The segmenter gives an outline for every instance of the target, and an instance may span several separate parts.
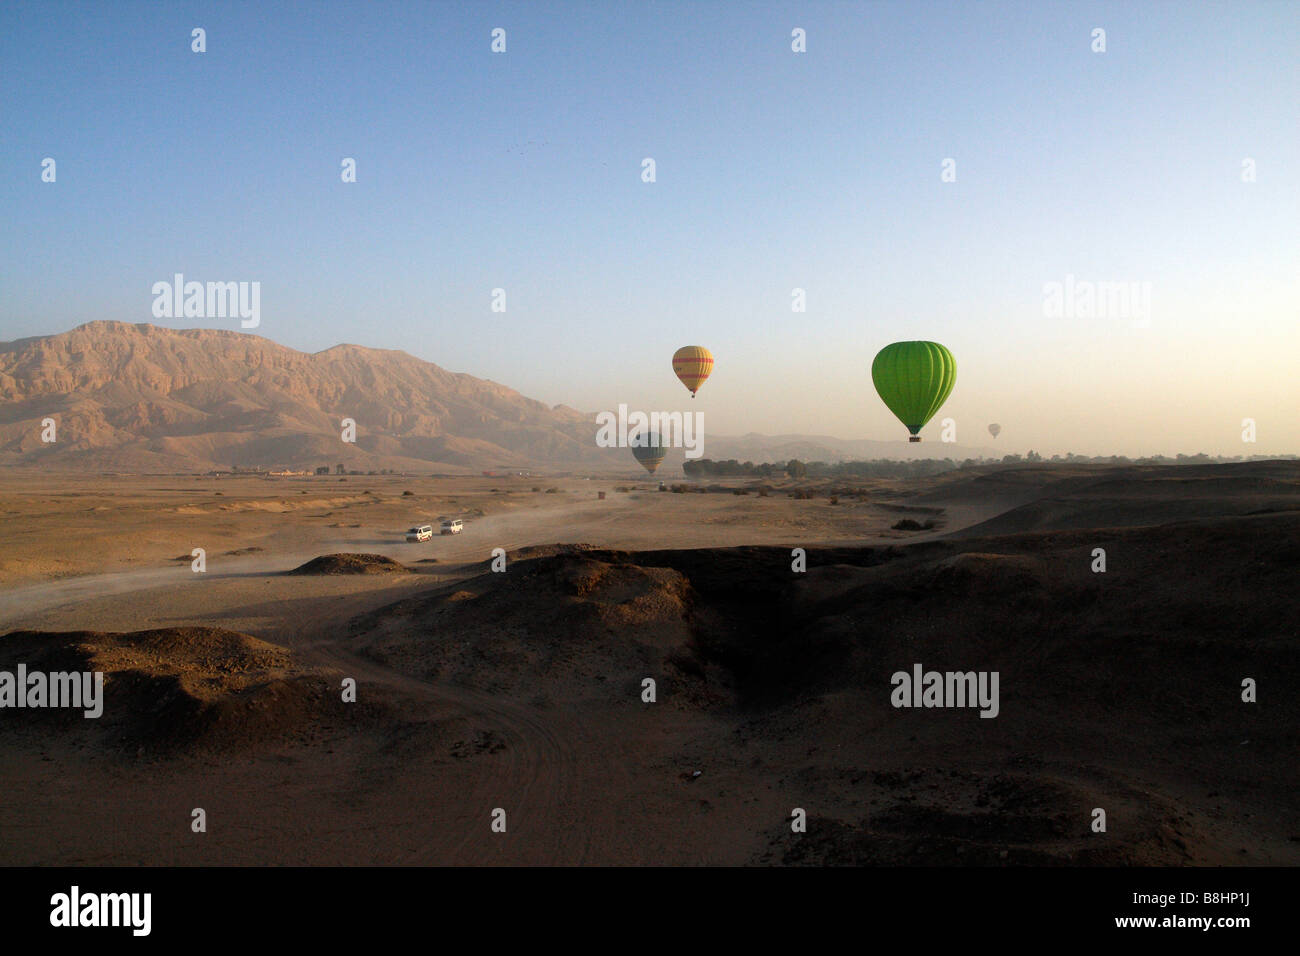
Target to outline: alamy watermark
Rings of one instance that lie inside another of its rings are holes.
[[[103,672],[56,672],[28,671],[26,665],[20,663],[15,672],[0,671],[0,708],[62,708],[83,709],[83,717],[92,719],[100,717],[103,711]]]
[[[173,282],[160,281],[153,284],[151,291],[155,297],[151,311],[155,318],[217,318],[240,317],[242,328],[249,329],[258,327],[260,323],[260,282],[186,282],[182,274],[174,274]]]
[[[1064,281],[1049,281],[1043,285],[1043,314],[1048,319],[1115,319],[1131,321],[1137,329],[1149,327],[1151,314],[1151,283],[1147,281],[1103,281],[1077,280],[1073,274],[1067,274]]]
[[[98,927],[115,927],[130,928],[135,937],[149,936],[151,929],[151,893],[102,893],[82,892],[79,886],[73,885],[68,893],[57,893],[51,896],[50,925],[57,928]]]
[[[980,708],[980,718],[997,718],[999,711],[999,672],[978,671],[952,672],[924,671],[921,663],[915,663],[911,673],[904,671],[895,672],[891,678],[891,705],[896,708]]]
[[[635,443],[628,438],[649,433],[658,435],[658,444],[663,447],[683,447],[687,459],[701,458],[704,428],[702,412],[654,412],[629,411],[627,404],[619,404],[617,412],[603,411],[596,415],[597,426],[596,443],[598,447],[632,447]]]

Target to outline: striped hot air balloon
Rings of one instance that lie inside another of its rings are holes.
[[[696,392],[713,371],[714,359],[710,351],[700,346],[685,346],[676,351],[672,359],[673,371],[694,397]]]

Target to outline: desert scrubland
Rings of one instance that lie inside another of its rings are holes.
[[[1278,864],[1300,862],[1296,729],[1300,468],[1294,461],[1211,466],[980,468],[917,481],[729,483],[678,494],[634,478],[365,476],[296,478],[53,474],[12,468],[0,481],[0,667],[104,673],[102,716],[59,710],[0,710],[0,861],[7,864],[494,863]],[[975,708],[894,707],[892,674],[923,670],[999,673],[996,718]],[[406,527],[460,516],[465,533],[406,544]],[[1094,807],[1107,811],[1106,833],[1090,829]],[[207,833],[191,832],[193,809],[206,811]],[[806,811],[807,833],[791,832],[793,809]],[[1245,678],[1258,682],[1258,701],[1242,702]],[[506,833],[490,829],[496,808],[506,811]],[[343,701],[343,680],[356,681],[356,702]],[[505,551],[505,572],[491,569],[495,548]]]

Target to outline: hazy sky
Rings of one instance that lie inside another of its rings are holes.
[[[954,417],[962,444],[987,444],[986,423],[1000,421],[1006,451],[1247,454],[1300,451],[1300,4],[1292,2],[1176,3],[414,3],[7,3],[0,11],[0,340],[63,331],[91,319],[239,329],[238,319],[153,319],[151,286],[179,272],[196,281],[260,281],[263,313],[256,333],[309,352],[343,342],[395,349],[584,410],[696,408],[714,434],[801,432],[886,440],[906,437],[871,387],[871,358],[891,340],[937,339],[957,356],[957,387],[924,436],[939,451],[937,419]],[[1051,314],[1045,285],[1122,282],[1150,290],[1149,313],[1137,297],[1124,315]],[[683,343],[710,347],[718,367],[693,404],[671,372],[670,354]],[[357,159],[357,183],[340,182],[342,158]],[[1242,418],[1257,420],[1258,444],[1241,442]],[[206,29],[207,53],[191,52],[192,28]],[[490,51],[492,28],[506,29],[506,53]],[[57,182],[41,182],[43,158],[56,159]],[[505,288],[507,312],[491,312],[492,289]],[[806,30],[807,53],[791,51],[793,29]],[[806,290],[806,313],[791,311],[793,289]],[[656,182],[642,182],[643,158],[656,160]],[[1105,29],[1105,53],[1092,52],[1094,28]]]

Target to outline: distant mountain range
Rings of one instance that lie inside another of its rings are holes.
[[[310,355],[244,332],[205,329],[175,330],[143,324],[96,321],[64,333],[0,343],[0,464],[127,472],[192,472],[235,467],[300,470],[342,464],[349,470],[450,471],[535,467],[611,472],[635,470],[627,450],[596,447],[596,416],[561,405],[550,407],[494,382],[448,371],[402,352],[344,344]],[[756,461],[814,460],[835,461],[856,458],[964,457],[989,450],[811,436],[751,434],[739,437],[706,435],[705,457]],[[345,418],[356,422],[356,443],[341,441]],[[55,420],[55,442],[41,441],[46,418]],[[675,449],[667,465],[680,464],[682,452]]]

